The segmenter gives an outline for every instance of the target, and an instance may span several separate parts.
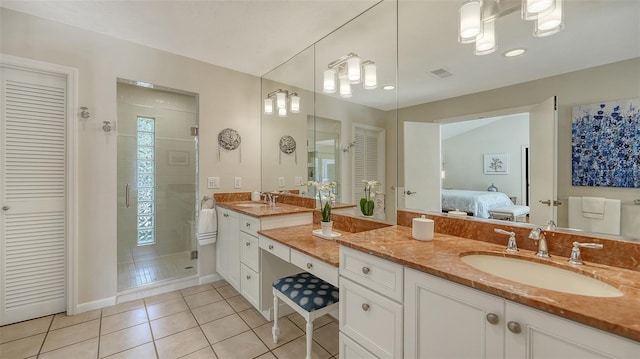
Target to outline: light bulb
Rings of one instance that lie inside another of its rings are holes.
[[[352,93],[350,81],[346,78],[342,78],[339,80],[340,84],[340,96],[344,98],[348,98],[352,97]]]
[[[328,69],[324,71],[323,76],[323,92],[328,93],[335,93],[336,91],[336,71],[333,69]]]
[[[356,84],[361,82],[361,59],[358,55],[353,55],[347,59],[347,76],[351,84]]]
[[[484,31],[482,37],[478,38],[475,43],[475,48],[474,55],[486,55],[492,53],[496,50],[495,25],[495,21],[489,21],[484,24]]]
[[[284,92],[277,92],[276,95],[276,105],[278,109],[286,108],[286,93]]]
[[[460,15],[459,39],[457,40],[461,43],[470,43],[475,41],[477,37],[479,37],[483,31],[482,12],[482,1],[478,0],[471,0],[466,2],[461,6],[459,11]]]
[[[267,114],[273,114],[273,100],[270,98],[265,98],[264,101],[264,113]]]
[[[371,61],[367,61],[363,63],[363,85],[364,89],[368,90],[377,89],[377,78],[376,65]]]
[[[286,117],[287,113],[286,107],[284,108],[279,108],[278,111],[278,116],[281,117]]]
[[[523,0],[522,7],[521,17],[525,20],[535,20],[551,12],[555,9],[556,4],[556,0]]]
[[[299,113],[300,111],[300,98],[296,93],[292,93],[290,96],[290,111],[293,113]]]
[[[541,37],[548,36],[552,35],[560,31],[564,28],[563,17],[562,4],[562,0],[556,0],[556,4],[554,9],[551,13],[541,16],[536,20],[533,35],[537,37]]]

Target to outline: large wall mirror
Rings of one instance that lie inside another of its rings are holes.
[[[577,106],[617,102],[624,103],[628,113],[639,110],[624,100],[640,98],[640,3],[636,1],[562,1],[565,29],[551,36],[534,37],[534,22],[521,20],[518,0],[483,1],[502,12],[495,20],[497,51],[483,56],[474,54],[474,44],[459,44],[458,39],[459,11],[462,1],[401,1],[383,1],[315,45],[314,65],[309,65],[315,97],[314,116],[343,122],[340,140],[344,149],[356,139],[354,123],[386,129],[385,192],[386,206],[439,212],[443,210],[442,190],[468,190],[484,192],[495,188],[516,204],[530,207],[530,216],[524,220],[536,225],[543,225],[552,218],[562,227],[569,227],[569,197],[595,197],[620,200],[620,238],[640,239],[640,206],[633,201],[640,198],[640,188],[572,185],[572,129],[573,111]],[[389,93],[393,98],[382,98],[384,91],[361,91],[348,99],[322,92],[322,72],[329,62],[349,52],[357,52],[363,60],[372,59],[378,66],[379,88],[384,84],[381,61],[389,54],[397,57],[397,90]],[[341,164],[342,201],[357,200],[357,195],[349,194],[356,185],[349,152],[344,152]],[[335,113],[339,103],[363,106],[359,114],[350,112],[348,119]],[[624,150],[637,159],[639,138],[625,138],[636,145]],[[527,52],[517,57],[505,57],[505,51],[522,47]],[[505,163],[499,173],[490,173],[493,160]],[[274,162],[263,162],[263,189],[271,189],[274,185],[266,185],[265,168]],[[359,116],[373,122],[379,112],[384,125],[356,120]],[[397,42],[387,47],[386,36],[397,33]],[[617,136],[616,128],[609,128],[606,136]],[[603,165],[609,159],[605,152],[600,160]],[[484,217],[479,209],[474,215]],[[392,221],[395,214],[385,216]]]

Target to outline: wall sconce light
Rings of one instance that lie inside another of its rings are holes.
[[[274,111],[276,108],[279,117],[286,117],[287,113],[287,102],[289,105],[289,111],[292,113],[300,113],[300,98],[298,94],[294,92],[290,93],[286,90],[279,89],[269,93],[264,99],[264,114],[274,114]],[[275,109],[274,108],[274,98],[275,100]]]
[[[323,92],[332,94],[338,91],[341,97],[347,98],[352,97],[353,93],[351,87],[352,84],[357,84],[362,83],[365,90],[377,89],[377,71],[375,63],[370,60],[363,61],[356,53],[349,53],[328,64],[328,69],[323,72]]]
[[[564,29],[562,5],[562,0],[532,0],[512,1],[488,0],[465,0],[459,9],[459,32],[458,41],[463,44],[475,43],[475,55],[488,55],[496,50],[496,42],[495,21],[499,18],[521,9],[521,16],[523,20],[535,20],[533,36],[538,37],[550,36]]]

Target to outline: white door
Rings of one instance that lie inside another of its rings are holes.
[[[404,193],[405,207],[409,209],[441,212],[441,206],[441,156],[440,125],[436,123],[404,122],[404,138],[405,180]]]
[[[530,166],[529,176],[530,180],[530,222],[539,225],[544,225],[550,220],[557,221],[555,204],[557,203],[556,171],[557,165],[557,149],[557,98],[554,96],[533,108],[530,112],[529,128],[530,132],[530,144],[529,148]]]
[[[0,325],[6,324],[65,311],[65,267],[66,263],[65,190],[65,133],[67,92],[66,77],[34,71],[29,71],[2,66],[0,79],[2,88],[1,94],[0,147],[0,243],[1,276],[0,291]]]

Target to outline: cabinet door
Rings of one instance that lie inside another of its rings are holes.
[[[414,270],[405,268],[404,343],[405,358],[502,358],[504,353],[503,347],[504,327],[504,300],[482,292]]]
[[[505,344],[505,353],[507,358],[525,358],[529,359],[558,358],[568,359],[573,358],[579,359],[602,358],[640,358],[640,343],[608,333],[562,318],[511,302],[506,303],[507,320],[516,323],[520,326],[520,333],[515,333],[511,331],[506,331]]]
[[[218,208],[218,236],[216,244],[216,269],[219,274],[237,290],[240,290],[240,276],[239,227],[239,214],[235,212],[220,208]]]

